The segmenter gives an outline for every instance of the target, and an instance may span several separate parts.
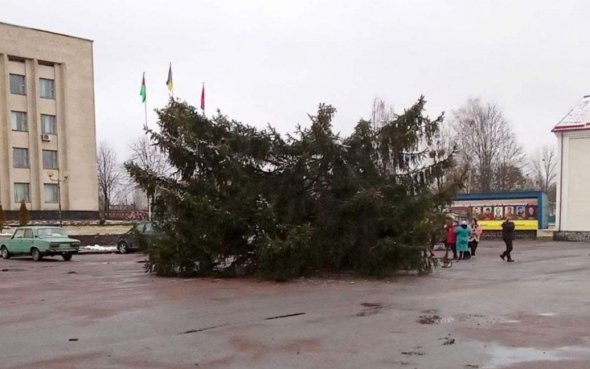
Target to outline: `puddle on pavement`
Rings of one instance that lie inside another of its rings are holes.
[[[488,345],[487,352],[491,357],[487,365],[483,366],[482,369],[491,369],[500,368],[528,362],[560,361],[586,359],[590,359],[590,348],[578,346],[572,347],[565,347],[554,349],[539,349],[532,347],[512,347],[495,344]]]
[[[307,314],[304,312],[300,312],[298,313],[294,313],[282,315],[274,316],[266,318],[264,319],[267,320],[273,320],[287,318],[294,317]]]
[[[493,342],[511,347],[540,347],[549,350],[553,350],[565,347],[586,347],[590,341],[590,322],[585,315],[564,315],[551,312],[537,312],[533,314],[527,313],[520,313],[512,317],[505,317],[483,318],[483,320],[468,321],[468,324],[457,326],[457,332],[464,336],[481,341]]]
[[[479,314],[467,314],[445,315],[440,315],[437,310],[423,310],[417,321],[418,323],[426,325],[442,324],[463,323],[485,324],[486,323],[504,323],[508,321],[506,321],[496,317],[490,317]]]
[[[403,355],[410,356],[424,356],[425,354],[424,352],[418,351],[405,351],[400,353]]]
[[[380,303],[372,303],[364,302],[360,304],[365,308],[365,309],[356,314],[356,316],[361,317],[369,316],[374,315],[378,313],[383,309],[383,305]]]
[[[429,309],[421,311],[422,314],[438,314],[439,312],[438,310],[434,309]]]
[[[439,324],[441,321],[441,317],[438,315],[421,315],[418,320],[418,323],[425,325],[430,325]]]
[[[382,304],[378,303],[372,303],[364,302],[360,305],[364,307],[369,307],[373,308],[382,307]]]

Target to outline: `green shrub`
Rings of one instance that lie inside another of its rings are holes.
[[[6,221],[5,214],[1,204],[0,205],[0,232],[3,229]]]
[[[319,268],[318,261],[312,246],[312,228],[308,225],[304,225],[295,228],[284,240],[279,239],[269,240],[258,247],[256,258],[258,270],[263,277],[279,281],[284,281],[293,278],[305,275]]]
[[[19,213],[19,226],[23,226],[27,225],[30,221],[30,215],[28,210],[24,201],[22,201],[20,206]]]
[[[379,242],[363,260],[362,270],[364,274],[380,278],[389,276],[393,273],[400,270],[413,271],[417,271],[422,274],[429,273],[433,267],[429,257],[428,248],[429,247],[400,245],[394,239],[386,239]]]

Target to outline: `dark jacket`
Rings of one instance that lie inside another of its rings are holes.
[[[515,224],[509,220],[507,220],[502,223],[502,236],[504,240],[513,240],[514,236]]]

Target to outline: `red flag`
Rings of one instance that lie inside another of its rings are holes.
[[[205,90],[204,83],[203,83],[201,95],[201,106],[200,106],[203,111],[205,108]]]

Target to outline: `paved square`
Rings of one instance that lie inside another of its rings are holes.
[[[516,242],[514,254],[517,263],[503,263],[498,256],[502,249],[500,242],[483,242],[475,259],[456,263],[449,269],[437,269],[432,275],[423,277],[409,276],[382,281],[368,281],[361,279],[304,279],[282,284],[253,280],[190,280],[157,278],[143,273],[143,255],[78,255],[70,263],[59,260],[35,263],[28,259],[0,260],[0,367],[5,368],[282,368],[418,368],[422,369],[463,368],[590,368],[590,245],[581,243]]]

